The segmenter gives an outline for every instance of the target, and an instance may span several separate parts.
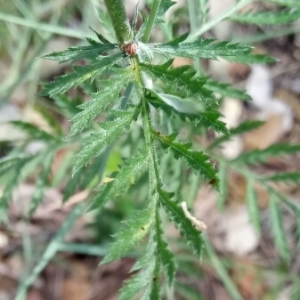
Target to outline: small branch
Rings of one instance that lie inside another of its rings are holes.
[[[153,0],[152,8],[151,11],[146,27],[142,41],[143,43],[147,43],[150,37],[151,31],[153,26],[159,9],[161,2],[161,0]]]

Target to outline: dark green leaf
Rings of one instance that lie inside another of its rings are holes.
[[[155,255],[159,256],[159,258],[161,262],[164,267],[167,279],[169,286],[172,286],[173,283],[176,270],[173,253],[168,249],[168,246],[163,237],[163,234],[160,216],[159,214],[159,210],[157,209],[155,213],[155,234],[154,238],[156,242],[157,246],[157,254]]]
[[[196,77],[196,73],[191,66],[184,66],[176,68],[172,68],[173,59],[161,65],[141,64],[143,70],[156,80],[160,80],[163,84],[163,85],[167,90],[171,90],[178,95],[184,97],[188,97],[193,96],[208,105],[216,103],[216,100],[212,92],[208,89],[203,86],[207,83],[207,78],[203,78]]]
[[[230,84],[222,83],[218,81],[216,81],[208,80],[204,85],[205,88],[219,94],[223,97],[229,97],[233,98],[247,101],[252,100],[251,96],[246,93],[245,91],[232,88]]]
[[[74,87],[78,86],[81,83],[89,79],[93,80],[103,72],[107,68],[115,64],[123,59],[123,53],[119,52],[110,56],[103,56],[98,58],[96,62],[91,65],[81,66],[73,66],[73,73],[67,74],[57,77],[55,81],[45,85],[41,91],[40,95],[45,96],[45,95],[54,96],[52,95],[63,93]]]
[[[217,173],[209,161],[209,156],[199,151],[192,150],[191,147],[192,145],[189,143],[179,143],[175,142],[176,135],[171,135],[167,136],[159,135],[157,133],[153,133],[154,137],[162,144],[163,148],[171,150],[174,155],[175,159],[183,158],[190,167],[201,174],[203,178],[207,180],[218,190],[219,184],[219,180],[216,173]]]
[[[110,49],[117,48],[117,45],[115,44],[110,43],[110,41],[109,41],[102,35],[98,32],[93,29],[93,28],[89,26],[89,27],[96,35],[101,43],[105,45],[102,46],[107,46],[114,47]]]
[[[156,16],[154,24],[162,22],[164,22],[163,18],[166,12],[170,7],[176,3],[177,2],[175,2],[171,0],[161,0],[157,15]]]
[[[263,54],[245,54],[247,55],[242,55],[230,57],[230,56],[224,58],[228,61],[232,61],[237,63],[246,64],[265,64],[278,62],[276,61],[278,60],[270,56]]]
[[[54,100],[56,105],[61,109],[63,114],[68,117],[72,117],[81,111],[80,110],[72,101],[71,103],[70,99],[67,96],[63,95],[57,95],[53,96],[53,100]]]
[[[181,207],[176,203],[170,199],[170,194],[166,192],[161,189],[159,189],[160,202],[165,210],[168,214],[170,218],[179,229],[182,234],[184,235],[187,240],[188,244],[192,246],[193,251],[199,256],[201,255],[203,248],[203,242],[201,237],[201,233],[195,228],[190,219],[186,217]]]
[[[16,127],[27,133],[31,138],[39,140],[48,141],[54,141],[59,142],[60,140],[56,137],[46,132],[41,129],[30,123],[19,121],[12,121],[11,124]]]

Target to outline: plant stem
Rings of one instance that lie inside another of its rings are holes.
[[[226,11],[210,21],[204,24],[200,29],[189,36],[187,40],[192,40],[198,37],[212,28],[217,24],[223,20],[229,17],[249,3],[253,2],[253,0],[241,0],[236,4],[235,4]]]
[[[124,5],[122,0],[104,0],[105,5],[112,22],[117,39],[120,44],[125,44],[123,43],[129,42],[133,39],[133,35],[132,31],[130,27],[129,21],[127,17]]]
[[[153,0],[153,2],[150,15],[146,25],[146,27],[142,41],[143,43],[147,43],[150,37],[151,31],[153,26],[159,9],[161,2],[161,0]]]

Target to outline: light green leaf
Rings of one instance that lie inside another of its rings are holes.
[[[111,78],[107,81],[102,81],[104,88],[99,91],[99,92],[92,94],[92,99],[85,103],[78,106],[82,111],[77,114],[71,119],[72,125],[68,137],[69,137],[81,132],[83,129],[91,125],[92,120],[102,111],[107,107],[109,103],[115,99],[117,99],[121,89],[127,85],[132,79],[132,72],[125,70],[116,77]]]
[[[300,8],[300,2],[297,0],[269,0],[267,1],[273,2],[280,5],[285,6],[289,6],[293,8]]]
[[[277,196],[273,193],[270,193],[269,204],[270,215],[271,227],[273,234],[275,242],[275,245],[283,259],[284,259],[289,262],[290,260],[290,254],[286,238],[286,235],[284,231],[283,224],[282,215],[280,207]]]
[[[208,156],[202,152],[193,150],[191,148],[192,145],[189,143],[179,143],[175,142],[176,135],[172,135],[166,136],[156,134],[158,133],[153,133],[154,138],[160,142],[165,149],[170,149],[174,155],[175,159],[183,158],[190,167],[201,174],[203,178],[207,180],[218,190],[219,184],[219,180],[217,176],[217,172],[209,161],[209,156]]]
[[[220,211],[223,211],[225,205],[227,194],[227,188],[228,184],[227,180],[228,174],[227,170],[228,166],[227,167],[227,162],[221,161],[220,160],[218,176],[220,181],[219,186],[220,184],[220,191],[218,194],[217,201],[217,205]]]
[[[296,153],[300,151],[300,145],[282,144],[276,144],[262,150],[258,149],[252,151],[246,152],[243,153],[234,160],[234,162],[237,162],[246,164],[255,164],[264,161],[266,161],[271,157],[282,155],[292,154]]]
[[[219,94],[223,97],[231,97],[233,98],[247,101],[252,100],[251,96],[246,93],[245,91],[232,88],[230,84],[222,83],[218,81],[208,80],[204,85],[205,88]]]
[[[154,220],[155,209],[151,203],[148,207],[140,211],[137,211],[131,219],[124,224],[122,226],[121,230],[114,236],[115,240],[110,246],[107,254],[103,259],[102,263],[107,263],[112,261],[117,260],[126,255],[129,250],[139,241],[145,236]]]
[[[252,180],[248,178],[247,185],[246,194],[246,198],[248,210],[250,217],[251,220],[257,231],[257,232],[261,232],[261,228],[260,213],[258,205],[258,201],[257,197]]]
[[[171,0],[161,0],[160,3],[157,15],[156,16],[154,24],[155,24],[159,23],[164,22],[163,18],[166,12],[170,7],[176,3],[177,2],[175,2]]]
[[[80,109],[72,102],[70,100],[66,95],[55,95],[52,97],[55,103],[61,110],[64,115],[70,118],[80,112]]]
[[[92,158],[100,154],[105,146],[109,145],[115,140],[119,138],[125,129],[129,129],[132,120],[136,118],[138,112],[137,108],[133,108],[126,111],[118,111],[114,113],[116,118],[112,121],[108,121],[100,124],[104,130],[104,132],[98,133],[94,133],[87,137],[83,139],[82,143],[83,147],[74,157],[74,161],[73,174],[86,164],[92,160]]]
[[[217,59],[217,57],[230,56],[236,56],[245,54],[250,53],[251,47],[237,43],[233,43],[229,41],[224,41],[220,42],[213,39],[200,39],[193,42],[185,42],[174,43],[174,41],[162,44],[150,44],[149,46],[155,52],[166,55],[183,57],[190,58],[198,58]]]
[[[260,25],[265,24],[272,25],[289,23],[298,20],[300,17],[300,10],[295,10],[285,9],[287,10],[283,10],[276,12],[272,11],[268,11],[248,12],[244,14],[240,14],[231,16],[230,19],[234,21],[237,21],[242,23]]]
[[[265,177],[262,179],[265,181],[269,181],[278,182],[280,181],[290,183],[299,183],[300,181],[300,172],[286,172],[284,173],[278,173],[274,175]]]
[[[108,68],[122,60],[124,55],[121,51],[117,53],[110,56],[103,56],[98,58],[96,62],[91,65],[81,66],[73,66],[73,73],[67,74],[57,77],[55,81],[45,85],[42,90],[40,94],[42,97],[47,95],[52,96],[56,94],[64,93],[70,89],[77,86],[88,79],[93,80],[98,76],[101,75],[104,70]]]
[[[188,244],[192,247],[193,251],[199,256],[201,255],[203,248],[203,241],[201,236],[201,232],[200,232],[195,228],[190,219],[186,217],[181,207],[175,202],[170,199],[170,194],[166,192],[161,189],[157,189],[160,197],[160,202],[165,210],[168,214],[170,218],[179,229],[182,234],[184,235],[187,240]]]
[[[111,182],[107,183],[104,187],[102,191],[98,191],[98,193],[90,200],[91,204],[88,210],[100,209],[104,206],[107,201],[112,200],[120,195],[126,193],[130,186],[134,184],[135,180],[144,172],[148,163],[148,156],[145,154],[138,155],[140,156],[131,157],[127,159]]]
[[[32,199],[30,203],[30,206],[29,213],[31,217],[40,203],[43,199],[44,191],[47,184],[47,180],[49,175],[51,171],[52,162],[54,157],[55,152],[51,151],[45,155],[41,172],[40,173],[36,183],[36,187],[32,197]]]

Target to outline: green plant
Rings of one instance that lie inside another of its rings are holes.
[[[149,17],[137,7],[131,25],[127,19],[122,0],[104,0],[112,24],[117,41],[110,42],[111,38],[94,31],[98,39],[87,38],[89,45],[74,47],[47,55],[42,58],[63,62],[72,62],[72,73],[57,77],[55,81],[44,85],[40,95],[52,97],[57,105],[72,122],[67,141],[61,133],[51,135],[26,122],[12,122],[14,126],[26,132],[31,138],[44,141],[46,145],[44,150],[35,155],[22,156],[23,144],[0,161],[0,176],[9,171],[1,201],[1,208],[5,213],[15,185],[29,175],[37,164],[43,161],[36,189],[32,199],[29,213],[33,214],[41,201],[54,156],[59,149],[72,145],[78,148],[71,150],[75,155],[72,164],[72,175],[66,185],[64,200],[68,199],[79,186],[93,190],[87,201],[87,208],[82,204],[76,207],[55,239],[50,243],[41,261],[20,288],[18,297],[24,294],[26,289],[57,251],[63,248],[62,239],[76,217],[84,211],[99,210],[109,201],[129,191],[146,174],[148,181],[148,196],[139,203],[139,207],[116,235],[102,262],[106,263],[123,257],[140,241],[147,238],[148,242],[145,255],[138,259],[131,271],[140,271],[125,284],[120,293],[120,299],[131,299],[143,291],[142,299],[161,299],[160,282],[164,277],[171,288],[175,280],[176,264],[174,256],[170,250],[164,236],[162,210],[166,213],[185,238],[198,260],[203,252],[205,237],[201,234],[205,226],[186,210],[186,202],[179,196],[181,184],[172,190],[168,188],[165,165],[171,160],[178,170],[184,170],[186,165],[216,190],[222,190],[218,205],[223,208],[226,195],[226,175],[229,167],[246,176],[248,183],[247,201],[252,220],[259,231],[260,219],[256,196],[253,187],[253,181],[259,181],[271,194],[270,209],[276,245],[283,259],[288,262],[290,256],[281,221],[280,199],[292,209],[300,219],[300,208],[285,196],[277,192],[269,183],[277,181],[298,182],[300,173],[287,173],[264,177],[255,174],[248,166],[263,161],[272,156],[294,153],[300,151],[300,146],[283,144],[243,154],[229,162],[218,154],[217,147],[233,136],[259,127],[262,122],[246,122],[229,131],[221,120],[218,109],[220,100],[215,93],[223,97],[231,96],[243,100],[251,100],[249,95],[228,85],[198,74],[190,65],[174,69],[172,57],[176,56],[194,59],[214,59],[221,58],[246,63],[265,63],[275,61],[268,56],[252,54],[251,47],[238,43],[208,39],[195,39],[227,16],[236,21],[258,24],[277,24],[290,22],[299,17],[299,9],[290,10],[290,14],[261,12],[234,16],[236,11],[252,1],[241,0],[218,19],[203,23],[201,29],[197,31],[195,26],[191,26],[193,31],[167,42],[158,44],[148,43],[152,27],[162,22],[164,14],[174,2],[167,0],[153,0]],[[114,144],[122,143],[134,131],[143,133],[144,139],[137,139],[117,173],[112,173],[112,182],[101,184],[106,163]],[[206,149],[200,149],[201,145],[191,145],[192,137],[186,138],[177,132],[184,127],[189,128],[194,127],[223,133]],[[227,275],[207,240],[206,249],[233,299],[242,299]],[[81,87],[91,99],[76,106],[64,93],[74,87]],[[57,175],[57,182],[66,175],[71,162]],[[104,111],[108,116],[104,122],[93,121]],[[215,169],[209,159],[218,161],[219,170]],[[206,1],[202,1],[202,14],[206,16]],[[157,56],[165,60],[159,64],[152,63]],[[137,29],[139,14],[143,17],[143,24]],[[283,5],[291,5],[291,1],[273,1]],[[74,64],[84,59],[85,65]],[[199,177],[195,176],[197,185]],[[146,186],[143,180],[140,185]],[[79,135],[81,140],[78,146]]]

